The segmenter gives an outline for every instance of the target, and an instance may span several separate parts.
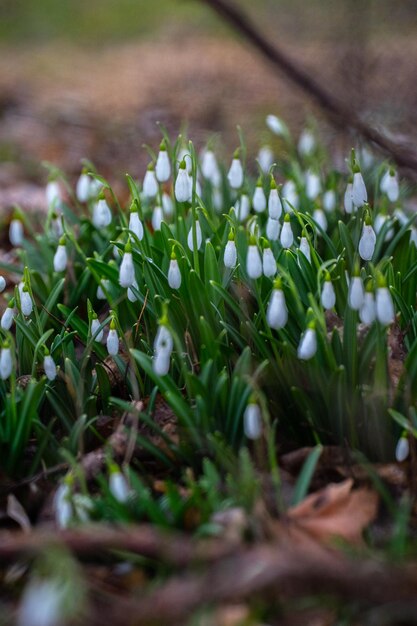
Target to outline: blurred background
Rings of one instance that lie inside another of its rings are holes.
[[[0,0],[0,188],[3,192],[22,180],[36,183],[46,178],[38,163],[43,160],[51,161],[73,174],[79,171],[81,157],[89,157],[101,172],[112,179],[122,178],[126,170],[136,177],[143,174],[147,159],[142,143],[158,146],[160,134],[155,122],[161,121],[173,135],[184,129],[201,145],[211,133],[220,133],[227,159],[237,143],[236,125],[240,123],[251,147],[256,148],[265,135],[264,116],[271,112],[283,117],[296,134],[309,114],[322,118],[309,99],[285,80],[277,78],[268,65],[198,0],[30,0]],[[417,0],[263,0],[234,0],[248,12],[261,31],[364,116],[370,122],[398,137],[405,136],[417,141]],[[329,142],[344,140],[324,123],[323,129]]]

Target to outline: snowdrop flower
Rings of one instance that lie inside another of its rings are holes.
[[[25,588],[18,611],[16,626],[57,626],[61,625],[66,621],[63,617],[67,601],[67,592],[61,580],[57,580],[44,578],[32,578],[31,582]]]
[[[218,187],[221,181],[221,177],[220,172],[215,154],[212,150],[207,149],[203,153],[201,160],[201,171],[204,177],[211,182],[214,187]]]
[[[243,418],[244,418],[244,432],[245,436],[249,439],[256,440],[261,436],[262,432],[262,421],[260,408],[255,399],[251,398],[245,410]]]
[[[316,208],[313,213],[313,218],[314,220],[321,230],[318,231],[318,234],[321,235],[321,231],[327,232],[327,219],[324,211],[320,208]]]
[[[72,477],[69,473],[61,483],[57,489],[53,501],[53,507],[57,526],[62,529],[68,528],[71,522],[73,515],[71,500],[71,493]]]
[[[186,169],[188,173],[192,173],[192,161],[191,156],[187,148],[183,147],[179,150],[178,157],[177,157],[179,162],[185,161]]]
[[[171,356],[169,352],[165,351],[159,351],[154,354],[152,362],[153,370],[158,376],[164,376],[169,373],[170,365],[170,360]]]
[[[123,503],[127,502],[130,497],[131,492],[127,482],[126,478],[117,465],[111,464],[109,468],[110,472],[109,479],[109,487],[110,491],[113,496],[118,502]]]
[[[0,293],[3,292],[6,286],[6,281],[4,277],[0,275]]]
[[[277,241],[279,237],[281,226],[279,220],[269,217],[267,221],[266,228],[266,234],[267,238],[271,241]]]
[[[299,199],[295,183],[291,180],[288,180],[284,185],[282,189],[283,206],[286,213],[290,213],[293,212],[293,207],[298,210],[299,204]]]
[[[115,319],[114,321],[113,317],[110,323],[110,327],[106,343],[108,354],[111,356],[116,356],[119,351],[119,339],[116,328]]]
[[[168,181],[170,177],[171,173],[171,164],[164,139],[160,145],[160,149],[158,155],[155,168],[155,174],[158,181],[162,183]]]
[[[309,324],[306,330],[301,337],[300,342],[298,346],[297,353],[298,358],[302,360],[309,360],[316,354],[317,350],[317,339],[315,327],[313,322]]]
[[[23,226],[22,222],[20,218],[16,216],[11,220],[9,228],[9,241],[14,247],[18,247],[22,245],[23,241],[24,233]]]
[[[320,177],[315,173],[310,170],[308,170],[305,175],[305,180],[306,192],[307,198],[311,200],[315,200],[319,194],[321,190],[321,184]]]
[[[145,174],[143,182],[143,193],[145,197],[150,199],[154,198],[157,194],[159,189],[158,182],[155,173],[154,167],[152,163],[150,163]]]
[[[190,185],[190,179],[186,167],[186,163],[184,159],[180,163],[174,189],[176,200],[179,202],[188,202],[190,197],[191,192]]]
[[[367,201],[367,193],[365,184],[361,173],[357,165],[353,174],[352,194],[352,198],[354,206],[358,208],[362,207]]]
[[[228,237],[228,241],[225,248],[224,255],[224,263],[225,267],[230,268],[235,267],[237,260],[237,253],[235,241],[233,232],[231,231]]]
[[[7,307],[4,311],[1,317],[0,324],[1,328],[4,330],[10,330],[11,327],[13,323],[15,314],[14,303],[14,299],[12,299],[9,303]]]
[[[263,274],[267,277],[274,277],[277,271],[277,264],[273,253],[267,241],[263,250]]]
[[[282,211],[282,206],[277,187],[276,183],[273,177],[271,175],[270,192],[268,202],[268,213],[270,218],[277,220],[281,217]]]
[[[170,217],[173,215],[174,209],[172,200],[170,196],[165,191],[162,195],[162,206],[164,213],[166,217]]]
[[[83,203],[88,201],[91,195],[91,179],[86,172],[83,170],[77,181],[76,186],[76,196],[79,202],[83,202]]]
[[[27,286],[25,285],[22,290],[20,294],[20,301],[22,314],[26,317],[30,316],[33,310],[33,302]]]
[[[344,207],[345,211],[347,214],[351,214],[354,212],[355,208],[353,201],[353,184],[351,180],[349,180],[349,181],[346,188],[344,196]]]
[[[130,302],[136,302],[138,299],[137,293],[135,293],[139,291],[138,283],[137,283],[136,279],[135,279],[132,284],[132,285],[128,287],[127,292],[127,297]]]
[[[0,377],[3,381],[9,378],[12,372],[13,368],[13,364],[11,350],[9,344],[5,343],[1,349],[0,354]]]
[[[171,255],[171,258],[168,271],[168,283],[171,289],[179,289],[181,285],[182,279],[181,274],[175,252],[173,251]]]
[[[326,272],[325,276],[325,280],[322,289],[321,296],[320,300],[322,305],[325,310],[330,310],[334,308],[336,302],[336,298],[335,291],[333,285],[331,281],[330,273]]]
[[[261,147],[258,153],[257,158],[260,168],[263,173],[267,174],[274,161],[274,157],[272,149],[266,145]]]
[[[154,352],[166,352],[171,354],[173,347],[173,338],[171,333],[167,326],[167,320],[164,316],[160,321],[156,335],[154,341]]]
[[[106,300],[107,298],[105,291],[109,291],[110,287],[110,281],[107,279],[102,279],[99,284],[97,288],[96,297],[100,300]]]
[[[100,328],[101,324],[98,318],[96,313],[93,313],[92,319],[91,322],[91,335],[95,342],[101,342],[103,338],[104,330],[103,328]]]
[[[200,225],[199,220],[196,220],[195,222],[196,238],[197,250],[199,250],[201,246],[202,242],[202,234]],[[187,244],[190,250],[194,251],[193,229],[192,225],[187,236]]]
[[[372,324],[375,319],[376,315],[375,299],[374,296],[371,283],[369,283],[366,288],[364,296],[363,304],[359,310],[359,317],[362,323],[369,325]]]
[[[68,259],[67,255],[66,246],[66,240],[65,236],[60,238],[58,246],[54,256],[53,263],[54,271],[58,273],[64,272],[67,266]]]
[[[63,225],[62,223],[63,219],[62,214],[58,213],[54,211],[51,215],[51,229],[52,233],[55,237],[59,239],[64,234]]]
[[[132,248],[129,240],[125,247],[123,256],[119,271],[119,283],[121,287],[126,288],[130,287],[133,283],[135,279],[135,273],[132,254]]]
[[[385,174],[381,180],[380,187],[381,191],[385,193],[388,197],[391,202],[396,202],[399,197],[399,187],[398,176],[394,169],[390,168]]]
[[[249,198],[246,194],[242,194],[240,198],[236,203],[236,215],[239,222],[244,222],[248,217],[250,213],[250,202]]]
[[[300,244],[299,249],[301,253],[305,256],[307,260],[311,263],[311,255],[310,246],[308,240],[306,236],[302,236],[300,240]]]
[[[324,210],[327,212],[331,212],[335,209],[336,205],[336,194],[334,190],[333,189],[329,189],[324,192],[322,201]]]
[[[54,381],[57,375],[57,368],[55,363],[48,351],[45,355],[43,363],[43,367],[45,372],[45,374],[49,381]]]
[[[55,208],[60,205],[61,199],[61,193],[59,185],[57,181],[52,180],[47,183],[45,191],[48,208],[49,207]]]
[[[158,206],[156,206],[153,211],[152,215],[152,219],[151,221],[154,231],[158,231],[161,230],[161,226],[163,219],[163,211],[162,207]]]
[[[286,304],[284,292],[282,290],[282,282],[279,278],[274,281],[274,285],[268,305],[266,316],[267,324],[273,329],[278,330],[285,327],[288,320],[288,310]]]
[[[394,321],[395,317],[395,312],[391,294],[389,290],[386,285],[385,279],[381,276],[378,281],[378,286],[376,292],[376,317],[379,322],[383,325],[389,325]]]
[[[103,186],[103,184],[99,179],[95,178],[93,178],[90,183],[90,198],[94,198],[98,196],[102,190]]]
[[[259,278],[262,274],[263,269],[261,257],[257,246],[255,236],[251,235],[248,248],[246,263],[246,270],[248,275],[250,279],[255,279]]]
[[[409,455],[409,442],[406,430],[404,431],[401,436],[397,443],[395,454],[396,461],[400,463],[405,461]]]
[[[259,177],[254,193],[252,202],[254,210],[258,213],[265,211],[266,207],[266,199],[262,184],[262,181]]]
[[[315,138],[312,132],[308,129],[304,129],[301,133],[299,138],[298,145],[298,150],[299,154],[303,156],[307,156],[311,154],[314,150],[316,146]]]
[[[284,221],[281,232],[280,238],[280,242],[283,247],[288,249],[293,245],[294,239],[293,233],[291,228],[290,217],[288,213],[285,216]]]
[[[128,228],[135,234],[139,241],[143,240],[144,232],[142,223],[140,219],[138,209],[135,202],[131,208],[129,218],[129,224]]]
[[[359,254],[362,259],[366,261],[371,260],[375,249],[376,241],[376,235],[371,223],[369,216],[368,215],[363,226],[362,233],[359,243]]]
[[[361,277],[358,275],[354,275],[351,279],[349,284],[348,299],[348,303],[351,309],[359,311],[363,304],[364,300],[364,289]]]
[[[230,168],[227,176],[231,189],[238,189],[242,187],[244,177],[242,165],[239,156],[239,149],[237,149],[234,154]]]
[[[271,131],[271,132],[280,137],[284,137],[288,134],[288,130],[284,122],[279,118],[275,115],[269,114],[266,118],[266,124]]]
[[[93,210],[92,222],[94,226],[98,229],[105,228],[111,224],[112,218],[111,212],[103,194],[94,205]]]

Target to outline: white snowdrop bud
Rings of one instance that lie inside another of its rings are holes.
[[[284,221],[282,228],[280,237],[280,241],[281,245],[285,248],[289,248],[293,245],[294,239],[293,233],[291,227],[290,218],[288,212],[285,216]]]
[[[270,218],[277,220],[279,219],[282,213],[282,206],[275,180],[271,177],[270,193],[268,200],[268,213]]]
[[[299,249],[301,253],[305,256],[307,260],[311,263],[311,255],[310,246],[308,240],[305,236],[302,236],[300,240],[300,244]]]
[[[271,241],[277,241],[279,237],[281,226],[279,220],[275,219],[269,217],[267,221],[266,228],[266,234],[267,238]]]
[[[53,262],[54,271],[59,273],[60,272],[64,272],[67,266],[68,259],[67,255],[66,246],[66,240],[64,235],[59,241],[59,244],[56,251],[54,255]]]
[[[119,351],[119,338],[117,332],[115,323],[113,318],[110,323],[110,329],[108,334],[106,343],[108,354],[111,356],[116,356]]]
[[[386,286],[384,279],[380,279],[379,284],[376,291],[376,317],[379,322],[384,325],[389,325],[394,321],[395,317],[395,312],[393,303],[390,291]]]
[[[368,218],[363,226],[362,233],[359,243],[359,254],[362,259],[367,261],[371,260],[375,249],[376,241],[376,235],[370,222],[369,218]]]
[[[111,224],[112,218],[111,212],[109,207],[104,197],[101,197],[94,205],[93,209],[92,222],[94,226],[98,229],[105,228]]]
[[[49,381],[52,381],[56,378],[57,374],[57,370],[56,365],[52,357],[48,354],[46,354],[44,358],[43,366],[44,368],[45,374]]]
[[[171,353],[166,351],[157,351],[154,355],[152,360],[152,364],[153,370],[158,376],[164,376],[169,373],[170,365]]]
[[[62,214],[54,211],[52,214],[51,225],[51,231],[53,235],[54,236],[59,239],[59,238],[63,236],[64,231],[63,229],[62,218]]]
[[[258,153],[257,158],[260,168],[263,173],[267,174],[274,161],[274,157],[272,149],[267,145],[261,147]]]
[[[364,289],[361,277],[359,276],[353,276],[349,284],[348,299],[348,303],[351,309],[359,311],[363,304],[364,300]]]
[[[70,486],[71,476],[67,475],[57,489],[54,496],[53,505],[55,520],[58,528],[63,529],[68,528],[71,522],[73,515],[71,500],[71,488]]]
[[[299,205],[299,199],[295,183],[291,180],[288,180],[284,185],[282,189],[283,207],[286,213],[293,213],[293,208],[298,209]]]
[[[237,254],[236,245],[234,239],[232,231],[229,235],[228,241],[225,248],[224,255],[224,263],[225,267],[230,268],[235,267],[237,260]]]
[[[99,180],[96,178],[92,178],[91,182],[90,183],[90,198],[97,198],[101,192],[103,187],[103,183]]]
[[[247,406],[244,413],[244,432],[245,436],[249,439],[256,440],[261,436],[262,432],[262,421],[260,408],[255,401],[251,400]]]
[[[336,205],[336,194],[334,190],[332,189],[328,189],[323,195],[323,200],[322,198],[323,207],[326,212],[331,212],[335,209]]]
[[[214,187],[218,187],[221,181],[221,177],[215,154],[212,150],[207,149],[203,153],[201,161],[201,170],[204,177],[211,182]]]
[[[49,181],[46,186],[45,193],[48,207],[54,208],[60,205],[61,199],[61,193],[59,185],[57,181]]]
[[[186,167],[186,163],[184,159],[180,163],[174,189],[176,200],[179,202],[188,202],[190,195],[191,191],[190,186],[190,179]]]
[[[336,297],[334,288],[330,278],[330,275],[327,271],[321,294],[321,304],[325,310],[331,310],[335,305],[336,301]]]
[[[129,230],[135,234],[139,241],[143,240],[144,232],[142,223],[140,219],[139,214],[136,208],[132,208],[129,217]]]
[[[348,215],[353,213],[355,208],[353,202],[353,186],[352,182],[348,182],[345,192],[344,197],[344,207],[345,211]]]
[[[327,230],[327,220],[325,212],[320,208],[316,208],[313,213],[313,218],[316,223],[322,231],[326,232]],[[318,234],[321,235],[321,230],[317,230]]]
[[[230,168],[227,176],[231,189],[238,189],[242,187],[244,177],[242,165],[239,156],[239,150],[236,150],[234,154]]]
[[[396,173],[392,170],[390,170],[388,179],[387,184],[386,193],[388,197],[391,202],[396,202],[399,197],[399,186],[398,177]]]
[[[303,334],[300,341],[297,351],[297,355],[299,359],[304,360],[308,360],[312,358],[316,353],[317,349],[317,340],[316,331],[314,326],[309,326]]]
[[[130,242],[125,245],[125,249],[119,271],[119,284],[124,288],[130,287],[133,283],[135,279],[135,274],[132,254],[131,250],[132,250]]]
[[[284,328],[288,320],[288,310],[286,304],[284,292],[282,290],[281,280],[277,279],[274,283],[274,288],[271,294],[266,314],[266,319],[269,326],[274,329],[277,330]]]
[[[22,314],[26,317],[30,316],[33,310],[33,302],[30,294],[27,288],[28,287],[23,287],[23,288],[20,295],[21,304],[21,308]]]
[[[197,250],[200,249],[202,242],[202,234],[200,224],[198,220],[196,220],[195,225]],[[187,244],[190,250],[194,252],[193,230],[192,226],[191,225],[187,238]]]
[[[170,217],[173,215],[174,209],[173,203],[171,198],[170,195],[165,192],[162,195],[162,206],[164,213],[166,217]]]
[[[250,202],[249,198],[246,194],[242,194],[240,198],[236,203],[236,215],[239,222],[244,222],[248,217],[250,213]]]
[[[272,277],[276,275],[277,269],[277,264],[273,253],[271,249],[268,244],[268,247],[265,247],[263,251],[263,274],[267,277]]]
[[[287,135],[288,133],[287,127],[283,121],[275,115],[269,114],[266,118],[266,124],[271,131],[273,133],[278,136],[283,137]]]
[[[405,461],[409,455],[409,442],[407,434],[403,433],[397,443],[395,454],[396,461],[400,463]]]
[[[305,175],[305,182],[306,192],[307,198],[311,200],[315,200],[319,194],[321,190],[321,184],[320,177],[315,173],[310,170],[308,170]]]
[[[368,285],[366,289],[364,296],[363,304],[359,310],[359,317],[362,323],[369,325],[375,320],[376,314],[375,300],[371,285]]]
[[[89,200],[91,193],[91,179],[86,172],[82,172],[76,183],[76,196],[79,202],[86,202]]]
[[[64,623],[63,617],[68,599],[66,597],[66,589],[60,580],[56,580],[43,578],[33,578],[24,591],[18,611],[16,626],[58,626]]]
[[[362,175],[360,171],[355,171],[353,176],[352,195],[353,204],[358,208],[363,206],[367,201],[367,193],[365,184]]]
[[[154,341],[154,352],[166,352],[171,354],[173,347],[173,338],[171,332],[165,324],[166,320],[163,320],[159,325]]]
[[[130,302],[136,302],[138,299],[137,293],[139,289],[138,286],[136,279],[135,279],[132,284],[132,285],[128,287],[127,292],[127,297]]]
[[[13,323],[15,314],[15,310],[13,305],[11,302],[6,309],[4,311],[1,317],[0,325],[3,330],[10,330],[11,327]]]
[[[312,132],[308,129],[304,129],[301,133],[299,138],[298,145],[298,150],[299,154],[303,156],[307,156],[311,154],[314,150],[316,146],[315,138]]]
[[[101,324],[95,313],[91,321],[91,335],[95,342],[101,342],[103,338],[104,331],[103,328],[100,328]]]
[[[251,236],[248,248],[246,263],[246,268],[249,278],[254,279],[259,278],[262,274],[263,269],[261,257],[257,246],[256,241],[253,236]]]
[[[155,174],[154,168],[152,162],[148,167],[143,180],[143,193],[145,197],[150,199],[154,198],[157,194],[159,189],[157,180]]]
[[[116,465],[111,465],[110,468],[109,484],[109,488],[111,493],[118,502],[123,503],[127,502],[130,497],[131,492],[125,476]]]
[[[181,285],[182,279],[177,259],[176,258],[175,253],[172,253],[168,271],[168,283],[171,289],[179,289]]]
[[[254,210],[258,213],[262,213],[266,208],[266,197],[262,185],[262,181],[259,179],[256,186],[252,202]]]
[[[9,230],[9,241],[13,246],[18,247],[22,245],[24,236],[23,224],[20,218],[13,218],[10,223]]]
[[[6,344],[1,348],[0,355],[0,379],[4,380],[8,379],[12,373],[13,365],[11,350],[8,344]]]
[[[157,231],[161,230],[161,226],[163,219],[163,211],[162,207],[158,206],[156,206],[153,211],[152,216],[152,220],[151,220],[154,231]]]
[[[3,292],[6,286],[6,281],[4,277],[0,275],[0,293]]]
[[[157,180],[162,183],[168,181],[170,177],[171,173],[171,165],[168,153],[166,148],[165,141],[161,141],[160,148],[158,155],[155,168],[155,172]]]

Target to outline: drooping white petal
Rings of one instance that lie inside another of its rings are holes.
[[[262,213],[266,208],[266,199],[264,191],[262,187],[262,186],[257,185],[253,196],[252,202],[254,210],[258,213]]]
[[[56,378],[57,374],[57,370],[56,365],[53,359],[50,355],[46,355],[44,358],[43,366],[44,368],[45,374],[49,381],[53,381]]]
[[[241,162],[239,158],[233,158],[230,168],[227,175],[228,180],[231,188],[234,189],[238,189],[242,186],[244,177],[243,170]]]
[[[163,211],[162,207],[158,206],[156,206],[153,211],[152,214],[152,220],[151,220],[154,231],[158,231],[161,229],[161,225],[163,220]]]
[[[204,150],[201,160],[201,171],[204,177],[211,182],[214,187],[218,187],[221,181],[221,177],[215,154],[212,150]]]
[[[353,185],[350,181],[347,185],[344,196],[344,207],[345,211],[347,214],[351,214],[354,210],[353,197],[352,193],[353,189]]]
[[[280,238],[279,237],[281,226],[279,220],[275,219],[269,217],[267,221],[266,228],[266,234],[267,238],[271,241],[276,241]]]
[[[171,289],[179,289],[181,285],[182,279],[181,274],[178,263],[177,259],[171,259],[168,271],[168,283]]]
[[[0,325],[3,330],[10,330],[11,327],[13,323],[15,314],[15,309],[11,307],[7,307],[4,311],[1,317],[1,320]]]
[[[109,207],[105,199],[101,198],[94,204],[92,220],[93,225],[98,229],[104,228],[110,225],[112,218],[111,212]]]
[[[119,271],[119,283],[123,288],[127,288],[131,286],[135,279],[135,274],[132,253],[130,252],[124,252],[122,260]]]
[[[154,352],[167,352],[171,354],[173,347],[173,338],[171,333],[169,329],[164,325],[159,325],[154,341]]]
[[[268,202],[268,213],[270,218],[278,220],[281,216],[282,212],[282,204],[278,192],[277,188],[272,188],[269,195]]]
[[[359,243],[359,251],[360,257],[364,260],[371,260],[375,249],[376,241],[376,235],[371,224],[363,224],[362,234]]]
[[[160,150],[157,159],[155,167],[155,172],[156,178],[160,183],[165,182],[169,180],[171,173],[171,163],[168,154],[167,150]]]
[[[304,129],[301,133],[299,138],[298,145],[298,152],[303,156],[307,156],[311,154],[314,150],[316,146],[315,138],[312,132],[308,129]]]
[[[165,192],[164,192],[162,196],[162,206],[164,213],[166,217],[172,217],[174,211],[174,207],[171,196]]]
[[[101,342],[103,338],[104,330],[103,328],[100,329],[101,324],[98,318],[93,318],[91,322],[91,335],[94,339],[94,341],[99,342]]]
[[[3,347],[0,352],[0,377],[3,381],[9,378],[12,372],[13,368],[13,364],[11,350],[9,347]]]
[[[266,124],[271,131],[276,135],[281,137],[287,135],[287,130],[286,126],[282,120],[275,115],[269,114],[266,118]]]
[[[196,220],[195,225],[197,250],[200,249],[202,242],[202,234],[200,224],[198,220]],[[190,250],[194,252],[193,230],[193,228],[191,227],[188,234],[187,239],[187,244]]]
[[[375,300],[374,296],[372,292],[366,291],[364,297],[363,303],[359,311],[359,317],[362,323],[369,325],[372,324],[375,319],[376,315],[376,311]]]
[[[45,578],[33,578],[24,591],[22,599],[18,610],[16,626],[60,626],[64,624],[63,617],[65,610],[65,605],[67,601],[65,597],[66,588],[60,580],[49,579]]]
[[[6,286],[6,281],[4,277],[0,275],[0,293],[3,292]]]
[[[266,316],[267,322],[270,327],[277,330],[285,327],[288,320],[288,310],[286,304],[284,292],[280,289],[273,289],[268,305]]]
[[[255,279],[259,278],[262,274],[262,262],[260,254],[258,249],[256,245],[249,245],[248,248],[246,263],[247,274],[251,279]]]
[[[108,354],[111,356],[115,356],[118,354],[119,350],[119,338],[116,329],[110,329],[108,334],[106,343]]]
[[[250,213],[250,202],[249,198],[246,194],[242,194],[239,200],[238,199],[235,206],[236,210],[236,214],[237,218],[240,222],[244,222],[248,217]]]
[[[272,149],[267,145],[261,147],[258,153],[257,158],[260,167],[262,172],[266,174],[269,172],[270,168],[274,161],[274,155]]]
[[[302,236],[300,240],[300,246],[299,248],[301,253],[305,256],[307,260],[311,263],[311,255],[310,246],[308,241],[306,237]]]
[[[398,177],[396,173],[392,174],[389,174],[389,177],[387,183],[386,193],[388,197],[391,202],[396,202],[399,197],[399,186]]]
[[[313,214],[313,218],[317,225],[319,226],[322,231],[326,232],[327,230],[327,220],[325,212],[322,209],[318,208],[314,210]],[[320,236],[321,234],[320,229],[319,231],[317,231]]]
[[[190,197],[191,192],[190,185],[190,178],[186,169],[180,167],[178,171],[177,177],[175,182],[174,193],[175,191],[175,196],[178,202],[188,202]]]
[[[33,310],[33,302],[29,292],[26,290],[22,290],[21,294],[20,295],[21,305],[21,309],[24,316],[26,317],[30,316]]]
[[[348,303],[351,309],[360,311],[358,310],[362,307],[364,300],[364,289],[362,281],[359,276],[353,276],[350,282],[349,286],[348,299]]]
[[[315,173],[311,171],[307,171],[305,175],[305,179],[306,193],[307,197],[311,200],[315,200],[319,194],[321,190],[321,184],[320,177]]]
[[[150,199],[154,198],[157,195],[159,187],[158,186],[158,182],[155,173],[154,169],[147,169],[144,177],[143,184],[143,192],[144,196]]]
[[[335,209],[336,205],[336,194],[334,190],[332,189],[328,189],[323,195],[323,200],[322,198],[323,205],[323,209],[327,212],[331,212]]]
[[[267,277],[274,277],[277,271],[277,264],[273,253],[271,248],[264,248],[263,253],[263,274]]]
[[[409,444],[408,437],[406,436],[401,436],[397,443],[396,447],[395,454],[396,461],[400,463],[405,461],[408,458],[409,454]]]
[[[230,268],[235,267],[237,259],[237,254],[236,245],[234,240],[229,240],[226,245],[224,253],[224,263],[225,267]]]
[[[152,362],[153,371],[160,376],[165,376],[169,371],[170,367],[170,363],[171,353],[167,351],[156,351],[153,357]]]
[[[288,221],[284,221],[284,223],[281,230],[280,241],[281,245],[285,248],[290,248],[293,244],[294,240],[293,231],[292,233],[291,223]]]
[[[129,230],[130,230],[137,236],[138,240],[142,240],[144,235],[144,231],[143,226],[138,213],[137,211],[134,211],[130,213],[129,220]]]
[[[394,321],[395,317],[395,312],[393,302],[390,291],[387,287],[378,287],[376,291],[376,317],[379,322],[384,325],[389,325]]]
[[[110,491],[114,497],[118,502],[125,503],[129,499],[130,495],[130,491],[129,486],[125,477],[121,471],[111,471],[109,478],[109,487]]]
[[[328,310],[332,309],[335,305],[336,301],[336,296],[334,288],[332,283],[330,280],[326,280],[323,285],[321,296],[321,303],[324,309]]]
[[[367,201],[367,193],[365,184],[361,172],[355,172],[353,178],[352,192],[352,196],[353,204],[358,208],[363,206]]]
[[[67,253],[65,245],[58,245],[57,249],[55,253],[53,261],[54,271],[59,273],[65,271],[67,264],[68,260]]]
[[[129,301],[132,302],[136,302],[138,299],[137,293],[135,293],[139,290],[137,281],[135,279],[131,286],[127,288],[127,296]]]
[[[261,413],[260,409],[258,405],[254,403],[247,404],[244,414],[244,432],[246,437],[253,440],[257,439],[261,436],[262,432],[262,422]]]
[[[299,204],[299,197],[297,191],[296,186],[293,180],[288,180],[284,185],[282,189],[283,207],[286,213],[293,213],[293,207],[298,210]]]
[[[317,350],[317,343],[316,330],[312,328],[307,328],[307,329],[302,336],[298,347],[297,354],[299,359],[304,360],[308,360],[312,358],[315,354]]]
[[[9,241],[13,246],[18,247],[22,245],[24,236],[24,233],[22,221],[19,219],[12,219],[10,223],[9,230]]]
[[[46,186],[45,192],[46,196],[47,203],[49,208],[55,208],[60,205],[61,201],[61,193],[59,183],[56,181],[49,181]]]
[[[91,195],[91,178],[86,173],[82,173],[77,181],[76,188],[76,196],[79,202],[87,202]]]

